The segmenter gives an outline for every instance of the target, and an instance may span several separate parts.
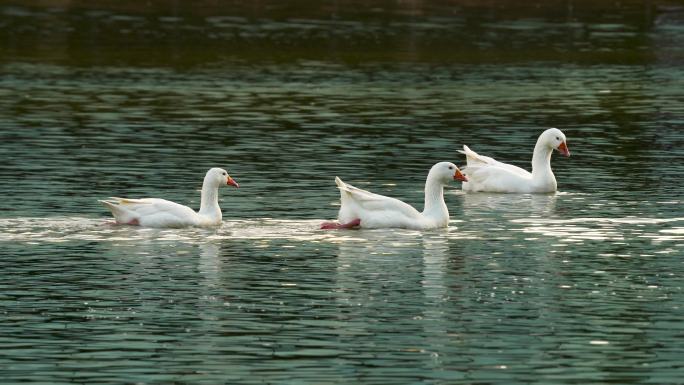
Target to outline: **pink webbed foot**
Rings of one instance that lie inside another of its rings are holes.
[[[120,221],[107,222],[105,223],[114,226],[124,226],[128,225],[135,226],[139,226],[140,224],[139,220],[136,218],[133,219],[127,222],[118,222]]]
[[[320,229],[330,230],[337,229],[351,229],[360,226],[361,220],[359,219],[355,219],[347,223],[327,222],[325,222],[321,224]]]

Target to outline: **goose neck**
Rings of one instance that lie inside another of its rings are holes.
[[[448,210],[444,201],[443,188],[443,184],[436,180],[428,176],[425,187],[425,201],[423,213],[424,215],[433,216],[444,216],[448,217]]]
[[[540,137],[535,146],[532,161],[532,178],[537,179],[546,177],[550,174],[552,175],[550,163],[553,149],[546,145],[542,142]]]
[[[218,186],[215,185],[205,180],[202,187],[201,196],[201,202],[199,214],[214,217],[221,217],[221,211],[218,202]]]

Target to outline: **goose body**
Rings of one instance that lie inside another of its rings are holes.
[[[467,164],[463,169],[469,180],[462,184],[463,191],[470,192],[526,193],[548,193],[557,191],[557,183],[550,164],[551,156],[554,149],[558,151],[565,156],[570,156],[565,136],[558,128],[550,128],[540,135],[535,146],[532,161],[532,173],[513,165],[500,162],[490,157],[480,155],[473,151],[465,144],[461,152],[466,155]]]
[[[401,228],[421,230],[448,227],[449,213],[443,197],[443,187],[452,180],[466,180],[457,167],[450,162],[441,162],[433,166],[428,175],[425,186],[425,205],[424,210],[420,212],[410,205],[397,199],[377,194],[355,187],[344,182],[337,176],[335,180],[340,191],[341,203],[337,223],[324,223],[321,227],[325,229],[334,229],[354,227],[369,228]]]
[[[202,189],[200,212],[196,212],[191,208],[165,199],[153,198],[134,199],[113,197],[106,200],[99,201],[111,211],[117,223],[147,227],[168,228],[174,228],[194,226],[207,227],[220,225],[222,221],[222,213],[218,203],[218,190],[220,186],[227,185],[240,186],[228,174],[225,170],[218,168],[211,168],[205,176]]]

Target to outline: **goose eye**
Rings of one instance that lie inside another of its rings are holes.
[[[451,166],[447,167],[450,169],[448,170],[453,170],[453,167]]]
[[[560,138],[558,137],[556,137],[556,140],[560,140]]]
[[[224,176],[226,176],[226,173],[224,172],[221,174]]]

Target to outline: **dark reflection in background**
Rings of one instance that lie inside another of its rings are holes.
[[[3,61],[19,59],[76,65],[132,65],[182,68],[229,62],[290,62],[298,60],[322,60],[358,65],[368,62],[479,63],[497,63],[547,60],[588,64],[605,63],[620,64],[677,63],[683,59],[679,27],[683,19],[681,5],[673,1],[545,1],[541,2],[487,1],[158,1],[143,2],[123,1],[29,1],[3,1],[1,31]]]

